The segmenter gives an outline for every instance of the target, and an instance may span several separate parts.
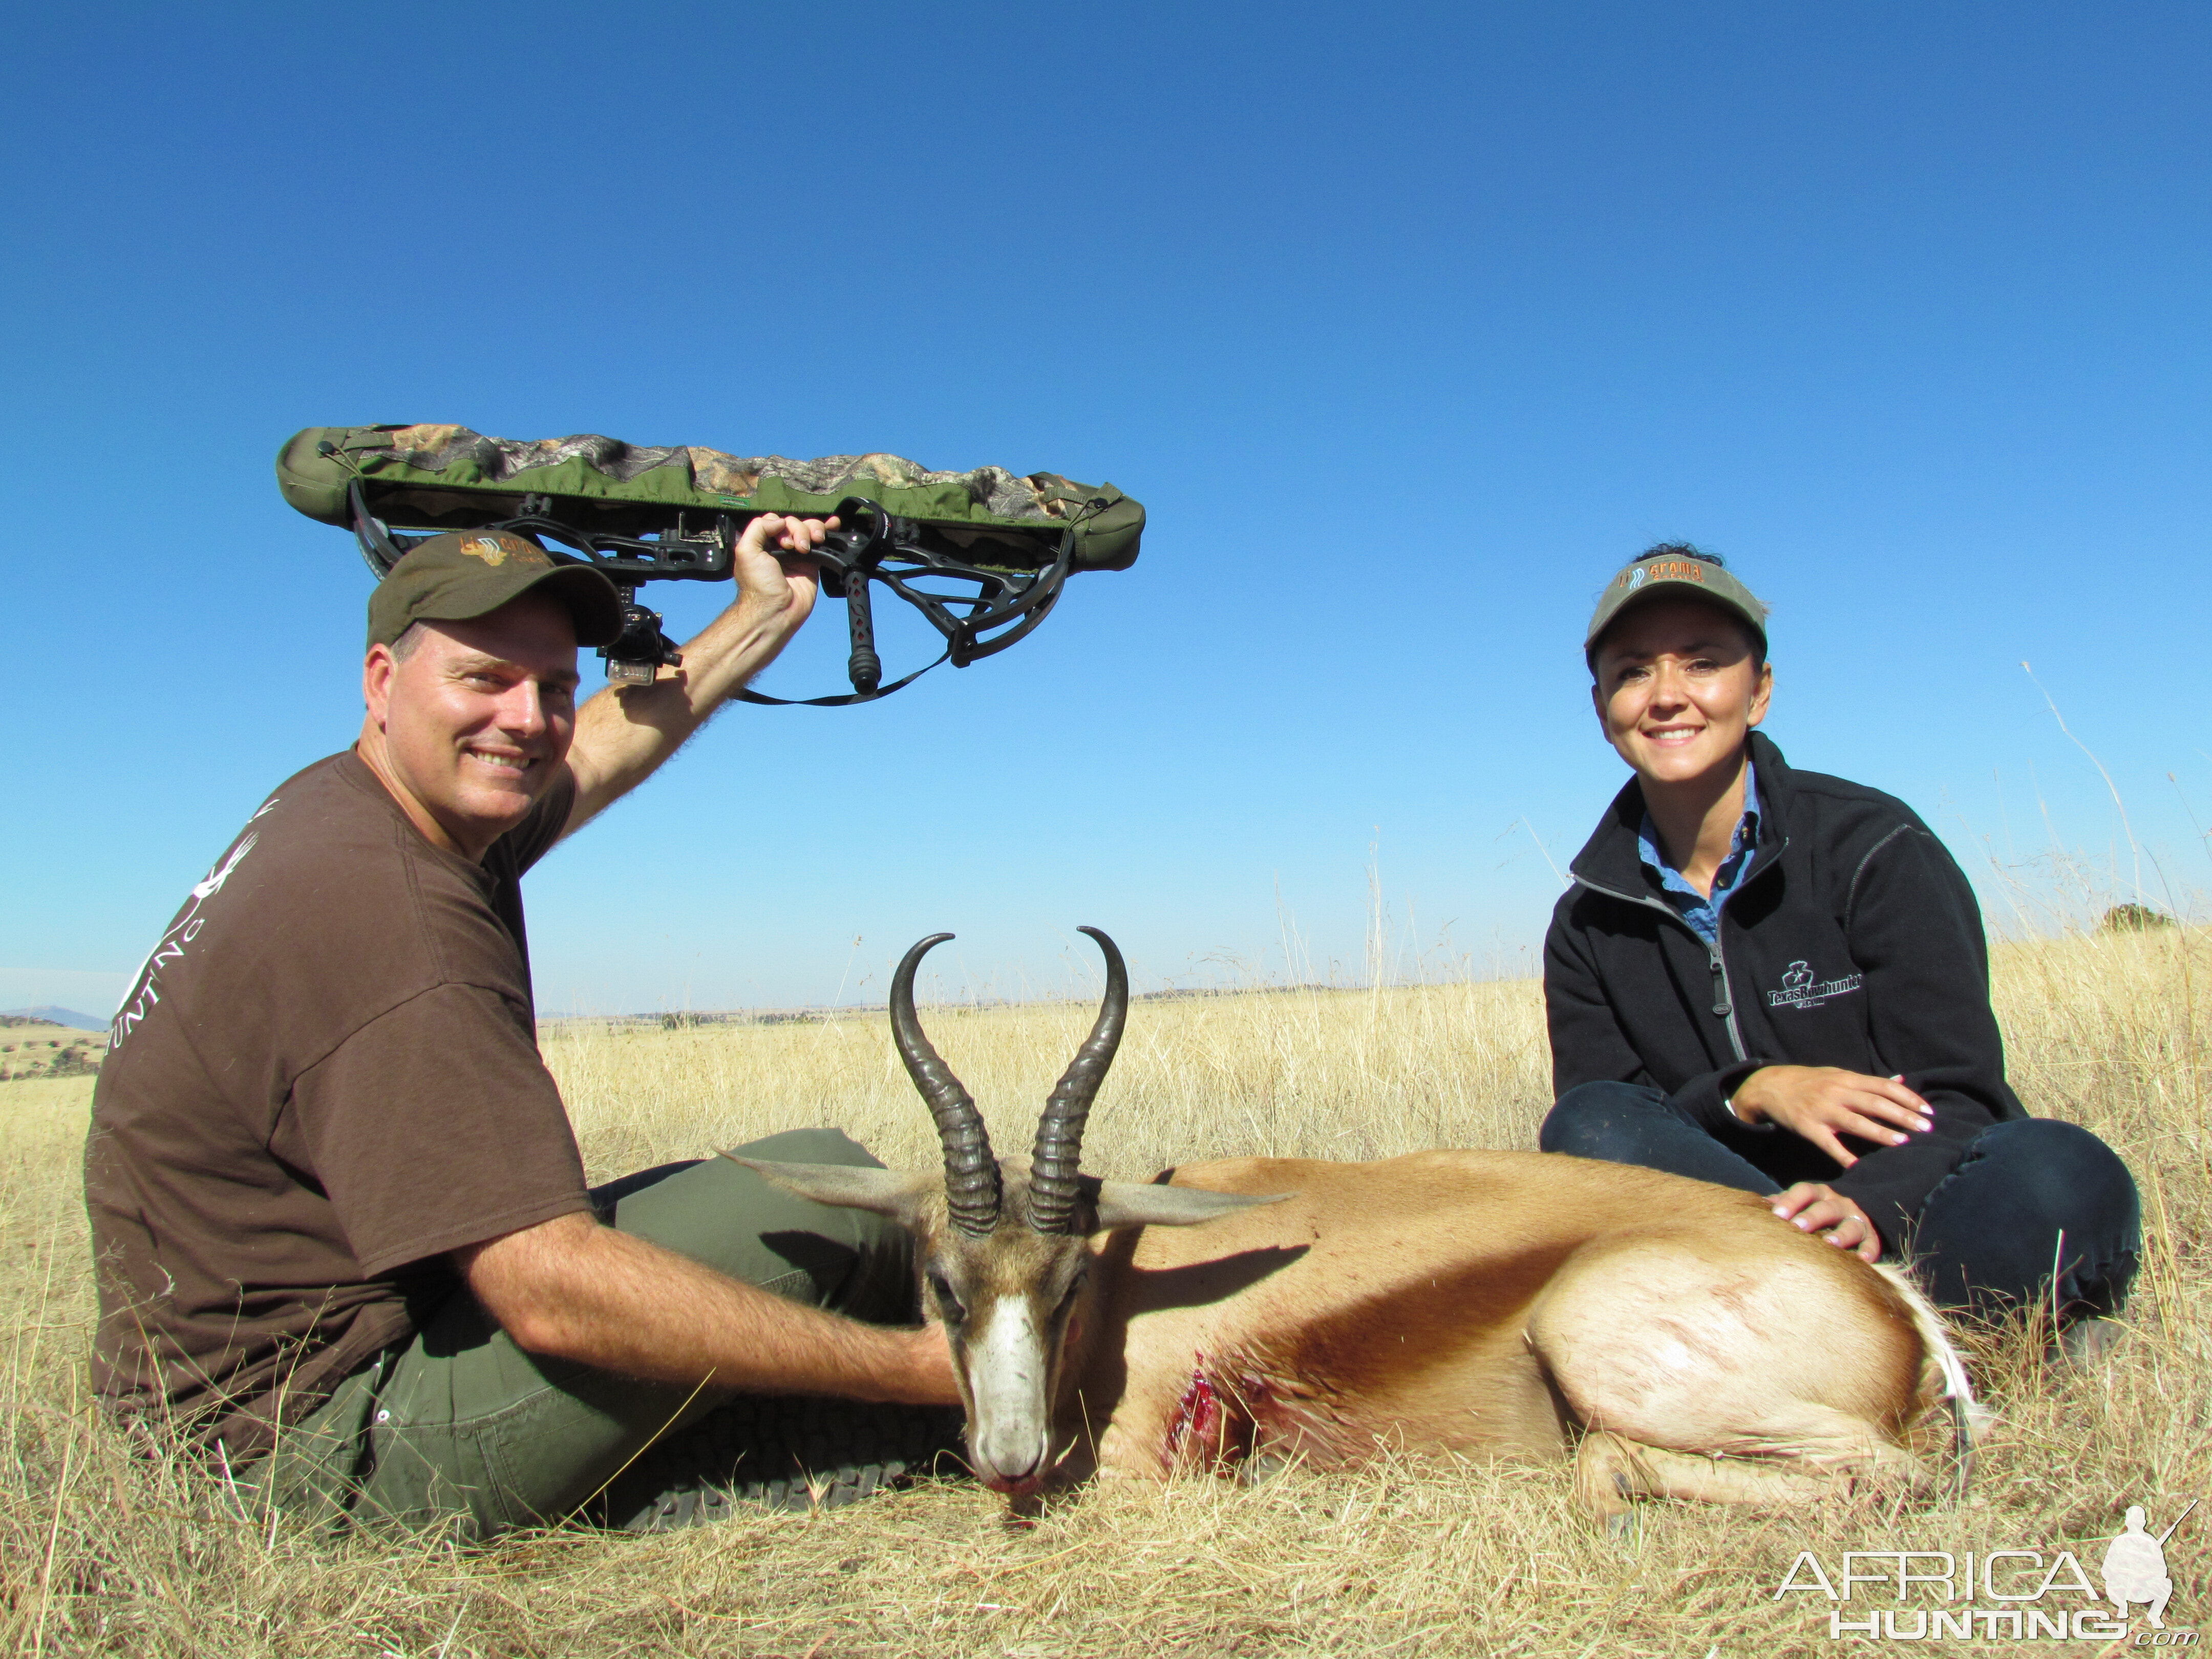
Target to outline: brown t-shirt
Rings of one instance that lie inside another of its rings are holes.
[[[556,1085],[538,1053],[519,878],[561,835],[574,797],[567,776],[477,864],[428,843],[365,764],[349,750],[301,771],[265,801],[161,937],[116,1018],[95,1093],[84,1169],[101,1309],[92,1371],[96,1389],[120,1410],[178,1425],[235,1461],[266,1449],[277,1417],[295,1421],[349,1372],[411,1333],[460,1282],[445,1252],[588,1206],[580,1159]]]

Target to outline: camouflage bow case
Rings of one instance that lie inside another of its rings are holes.
[[[283,497],[307,517],[354,530],[370,566],[380,574],[426,532],[501,526],[553,543],[555,553],[598,563],[630,598],[639,582],[661,579],[719,580],[732,575],[731,549],[746,521],[764,512],[842,519],[823,554],[824,592],[847,599],[853,629],[852,696],[806,700],[818,704],[870,701],[911,682],[921,671],[884,686],[874,653],[867,587],[878,581],[917,608],[948,641],[944,658],[961,666],[1004,648],[1034,629],[1056,601],[1067,574],[1128,568],[1137,559],[1145,509],[1111,484],[1085,485],[1053,473],[1016,474],[999,467],[938,472],[890,453],[834,456],[811,460],[739,457],[699,447],[639,447],[592,434],[538,441],[498,440],[453,424],[307,428],[282,447],[276,465]],[[641,681],[677,658],[653,613],[632,605],[635,627],[603,652],[611,679]]]

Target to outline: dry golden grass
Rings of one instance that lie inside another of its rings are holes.
[[[0,1019],[0,1084],[50,1077],[95,1076],[105,1045],[105,1033],[80,1031],[41,1019]]]
[[[1208,1480],[1088,1491],[1021,1528],[975,1488],[939,1485],[815,1516],[762,1516],[653,1540],[550,1533],[465,1554],[385,1538],[323,1543],[226,1507],[204,1478],[132,1462],[87,1407],[80,1377],[91,1309],[76,1164],[89,1081],[25,1081],[0,1087],[0,1316],[11,1345],[0,1399],[0,1636],[17,1651],[266,1656],[1448,1653],[1589,1656],[1831,1652],[1824,1601],[1771,1593],[1801,1548],[1834,1565],[1844,1549],[2078,1548],[2091,1564],[2129,1501],[2163,1522],[2212,1485],[2206,1093],[2212,938],[2177,931],[2005,945],[1998,954],[1998,995],[2017,1085],[2034,1111],[2082,1121],[2118,1146],[2142,1182],[2150,1239],[2126,1346],[2092,1376],[2048,1370],[2031,1341],[1982,1343],[1979,1376],[1999,1415],[1970,1502],[1956,1510],[1850,1505],[1781,1516],[1658,1506],[1632,1540],[1607,1539],[1570,1512],[1565,1467],[1390,1467],[1352,1478],[1292,1473],[1254,1489]],[[1528,1146],[1548,1094],[1538,989],[1511,983],[1320,994],[1289,992],[1142,1004],[1093,1122],[1092,1167],[1139,1176],[1169,1162],[1245,1152],[1363,1158],[1430,1145]],[[595,1179],[787,1127],[840,1123],[898,1164],[933,1157],[928,1125],[874,1018],[662,1031],[578,1024],[546,1033]],[[1089,1019],[1087,1006],[1039,1006],[933,1013],[931,1030],[1011,1146],[1024,1145],[1036,1106]],[[2202,1510],[2172,1545],[2175,1625],[2212,1613]]]

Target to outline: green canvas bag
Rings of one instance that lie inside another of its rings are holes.
[[[994,466],[947,473],[885,453],[819,458],[738,457],[698,447],[641,447],[592,434],[539,441],[498,440],[453,424],[306,428],[282,446],[275,464],[281,493],[295,509],[317,521],[352,529],[379,576],[424,532],[499,526],[554,542],[556,556],[590,559],[630,593],[647,580],[723,580],[730,574],[728,550],[750,519],[765,512],[846,520],[823,551],[824,592],[847,599],[854,645],[848,665],[854,695],[804,700],[818,705],[870,701],[912,682],[926,668],[885,686],[874,653],[868,586],[879,582],[920,611],[948,641],[944,659],[963,667],[1025,637],[1053,607],[1069,574],[1128,569],[1139,556],[1146,510],[1110,483],[1087,486],[1049,471],[1020,475]],[[632,604],[634,628],[602,652],[611,679],[641,681],[678,659],[653,613]]]

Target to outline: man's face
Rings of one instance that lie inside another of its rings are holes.
[[[380,728],[391,781],[396,781],[468,857],[475,857],[523,818],[558,776],[574,732],[576,647],[572,617],[558,601],[527,593],[483,618],[420,623],[418,642],[403,661],[383,646],[372,647],[365,668],[364,688],[372,726]]]
[[[1696,599],[1649,599],[1627,611],[1607,630],[1596,658],[1593,699],[1607,741],[1641,778],[1660,784],[1686,781],[1733,763],[1751,728],[1764,718],[1771,689],[1771,667],[1753,662],[1753,646],[1745,629],[1724,611]]]

